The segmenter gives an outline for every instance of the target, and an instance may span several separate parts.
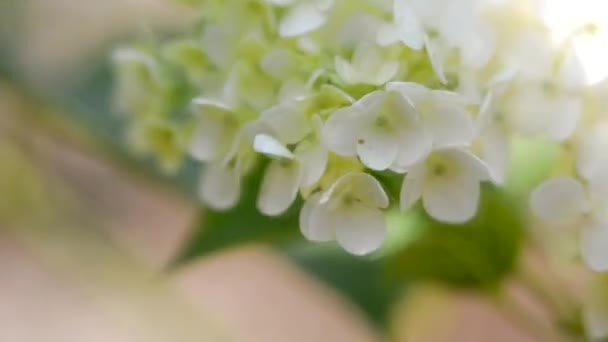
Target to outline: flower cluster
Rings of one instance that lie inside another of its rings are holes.
[[[513,137],[542,137],[562,144],[576,167],[560,169],[565,175],[542,184],[532,196],[531,205],[540,218],[561,221],[574,216],[586,224],[581,238],[584,258],[595,269],[608,270],[608,210],[604,210],[608,194],[606,143],[601,86],[589,86],[575,50],[577,38],[593,34],[595,26],[584,26],[558,39],[533,1],[462,0],[206,0],[200,25],[186,38],[174,39],[162,45],[119,49],[115,55],[118,72],[117,106],[131,117],[130,138],[139,151],[157,153],[170,168],[178,165],[185,154],[205,164],[200,187],[201,198],[211,209],[228,210],[239,202],[242,181],[262,158],[269,158],[256,205],[263,215],[281,216],[299,196],[305,200],[299,219],[303,235],[314,242],[336,240],[345,250],[361,256],[379,248],[385,238],[385,211],[393,205],[407,211],[420,202],[427,214],[438,221],[455,224],[467,222],[477,214],[482,182],[502,186],[506,180]],[[377,174],[400,177],[402,184],[399,196],[391,196]]]

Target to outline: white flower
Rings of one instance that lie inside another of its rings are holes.
[[[397,73],[399,69],[399,62],[394,60],[388,61],[382,56],[382,52],[377,46],[367,43],[360,43],[354,51],[351,62],[346,61],[345,59],[339,56],[335,56],[335,67],[338,74],[347,84],[359,84],[382,85],[391,80]]]
[[[557,49],[549,46],[543,34],[532,31],[520,37],[505,58],[508,66],[518,68],[518,77],[511,93],[506,99],[505,106],[507,117],[513,127],[520,133],[528,135],[540,135],[544,134],[557,141],[564,141],[572,135],[577,127],[583,112],[583,103],[581,95],[584,79],[580,65],[576,56],[569,50]]]
[[[334,4],[334,0],[266,0],[270,3],[282,7],[289,7],[286,13],[279,23],[279,35],[286,38],[300,36],[318,29],[324,25],[329,17],[330,11]]]
[[[239,123],[235,114],[229,106],[221,102],[203,98],[197,98],[193,100],[193,108],[198,118],[198,129],[190,146],[190,154],[194,159],[205,162],[210,162],[223,160],[228,152],[232,149],[239,130]]]
[[[580,181],[572,177],[563,177],[552,178],[542,183],[530,196],[530,206],[533,213],[545,222],[553,224],[571,225],[581,227],[579,244],[582,257],[588,266],[593,270],[599,272],[608,271],[608,211],[606,205],[608,198],[605,193],[597,192],[591,187],[586,189]]]
[[[349,252],[356,255],[366,255],[380,248],[385,238],[386,232],[385,215],[382,210],[388,207],[389,203],[388,197],[381,185],[374,177],[364,173],[348,173],[337,180],[330,189],[323,193],[319,193],[310,197],[306,202],[300,214],[300,227],[304,236],[311,241],[324,242],[336,240],[340,246]]]
[[[400,169],[410,165],[424,157],[430,149],[430,141],[425,133],[414,108],[410,102],[398,92],[378,90],[368,94],[351,106],[340,109],[333,113],[326,122],[322,132],[323,140],[328,149],[341,156],[359,156],[363,164],[374,170],[385,170],[392,167]]]
[[[210,207],[217,210],[227,210],[235,206],[240,198],[242,173],[239,163],[216,162],[207,164],[203,171],[199,187],[199,192],[202,200]]]
[[[273,158],[266,170],[259,193],[257,205],[261,213],[270,216],[276,216],[285,212],[291,205],[296,198],[299,189],[311,186],[321,178],[327,166],[328,156],[326,148],[320,143],[319,136],[322,123],[319,117],[315,115],[315,134],[308,139],[304,140],[298,145],[293,153],[281,142],[272,136],[265,134],[256,135],[254,141],[254,150]]]
[[[606,152],[608,149],[608,122],[595,122],[593,126],[586,130],[584,135],[578,139],[578,145],[576,151],[577,158],[576,163],[577,171],[581,176],[590,181],[597,181],[603,179],[602,175],[608,176],[605,172],[608,164],[608,155]],[[598,184],[589,184],[595,189],[599,188]]]
[[[241,191],[241,183],[243,176],[247,174],[255,165],[256,155],[251,148],[251,142],[254,136],[268,129],[256,122],[250,122],[240,127],[234,137],[230,147],[227,151],[222,147],[222,153],[220,157],[210,159],[204,167],[199,187],[199,193],[204,203],[210,207],[217,210],[226,210],[230,209],[236,205],[240,197]]]
[[[378,42],[382,45],[389,45],[399,40],[414,50],[420,50],[425,47],[434,70],[441,82],[445,84],[447,80],[444,73],[444,65],[447,59],[447,54],[452,50],[457,50],[460,54],[461,62],[465,65],[479,69],[487,64],[495,49],[495,37],[489,26],[481,20],[475,1],[423,0],[394,0],[393,14],[394,18],[393,23],[384,26],[378,33]]]
[[[511,81],[515,75],[515,71],[510,69],[497,74],[489,83],[489,89],[480,106],[478,115],[476,121],[479,139],[482,149],[482,156],[489,169],[493,182],[498,185],[504,184],[509,161],[510,147],[510,136],[512,129],[502,107],[505,93]]]
[[[399,92],[412,102],[419,115],[422,122],[426,130],[432,135],[434,148],[442,148],[448,146],[461,146],[470,144],[476,136],[475,126],[470,114],[466,109],[466,101],[459,95],[453,92],[441,90],[431,90],[419,84],[410,82],[392,82],[387,84],[387,89]]]
[[[126,48],[122,48],[115,51],[112,56],[114,62],[118,68],[117,79],[116,104],[119,110],[122,112],[131,114],[140,112],[144,112],[154,107],[155,101],[150,101],[149,97],[159,90],[163,82],[161,67],[159,63],[149,54],[136,49]]]
[[[583,108],[582,100],[579,95],[563,88],[553,80],[542,83],[534,83],[520,84],[515,87],[516,91],[509,98],[506,110],[515,128],[524,135],[537,135],[546,134],[551,138],[557,141],[564,141],[573,134],[579,122]]]
[[[480,196],[480,183],[489,179],[489,172],[484,163],[469,151],[457,148],[448,148],[435,151],[425,160],[411,167],[408,171],[401,190],[400,199],[400,204],[402,211],[408,210],[421,198],[425,209],[430,216],[441,222],[458,224],[463,223],[473,218],[477,210]]]

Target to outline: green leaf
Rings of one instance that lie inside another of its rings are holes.
[[[263,242],[278,243],[294,241],[301,238],[298,228],[299,213],[302,203],[299,199],[283,216],[274,217],[265,216],[259,212],[256,206],[256,202],[261,181],[267,162],[261,162],[254,172],[246,178],[242,188],[242,197],[237,207],[229,211],[225,212],[206,210],[202,213],[193,236],[189,239],[175,262],[178,265],[219,250],[245,243],[256,242]]]
[[[511,272],[519,254],[524,233],[521,211],[514,198],[491,186],[484,186],[478,214],[469,224],[451,225],[436,222],[424,214],[422,219],[414,221],[423,227],[418,227],[416,238],[397,251],[387,257],[388,269],[394,281],[406,280],[433,280],[455,285],[490,288],[498,284],[503,277]],[[404,230],[412,227],[403,227]]]

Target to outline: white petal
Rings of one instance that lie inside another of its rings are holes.
[[[280,104],[264,111],[260,115],[261,120],[273,130],[278,139],[287,144],[291,144],[296,143],[303,139],[310,132],[311,128],[305,111],[300,106],[298,102],[289,102]]]
[[[345,82],[349,84],[355,84],[359,83],[358,75],[357,74],[350,62],[339,56],[336,56],[334,60],[335,69],[339,77]]]
[[[482,139],[483,158],[489,169],[491,178],[494,183],[501,186],[505,181],[509,158],[509,139],[506,133],[499,126],[494,126],[487,130]]]
[[[362,203],[371,207],[386,208],[390,205],[388,196],[379,182],[375,177],[365,173],[358,172],[356,173],[349,173],[341,177],[324,193],[320,199],[320,203],[326,203],[336,196],[340,196],[343,192],[347,191],[349,195],[360,201]]]
[[[555,111],[553,113],[554,116],[551,120],[548,133],[554,139],[558,141],[563,141],[572,135],[576,128],[582,113],[582,104],[580,99],[576,97],[566,97],[554,103],[554,107]]]
[[[426,181],[426,177],[424,167],[419,166],[411,169],[407,174],[404,179],[400,194],[400,209],[403,211],[407,211],[421,198],[423,190],[424,185]]]
[[[290,162],[286,163],[279,161],[272,161],[266,170],[260,189],[257,205],[260,212],[269,216],[277,216],[285,212],[291,206],[297,195],[302,175],[302,171],[298,162]]]
[[[593,176],[588,178],[588,187],[592,201],[602,203],[608,203],[608,160],[603,160],[597,167],[596,172]]]
[[[346,251],[355,255],[366,255],[380,248],[386,236],[386,228],[385,215],[381,210],[360,205],[340,209],[330,213],[334,216],[336,240]]]
[[[280,103],[288,103],[292,101],[298,101],[306,98],[309,94],[308,89],[306,84],[300,80],[296,78],[292,78],[284,82],[279,91],[278,96]]]
[[[436,177],[432,179],[428,179],[423,191],[423,204],[425,209],[429,215],[440,222],[456,224],[467,222],[475,216],[478,206],[480,194],[480,186],[479,179],[470,176],[466,175],[455,177]]]
[[[216,109],[218,111],[231,112],[232,110],[229,104],[225,102],[218,100],[210,98],[198,97],[192,100],[192,104],[195,109],[200,107],[203,110],[212,110]]]
[[[484,161],[468,150],[460,148],[448,148],[450,149],[441,150],[437,152],[442,154],[468,175],[481,181],[485,181],[490,179],[490,171]]]
[[[326,207],[320,204],[319,200],[322,193],[318,193],[308,198],[301,210],[299,219],[300,225],[300,229],[305,238],[314,242],[326,242],[334,240],[334,233],[332,224],[328,221]]]
[[[522,87],[515,88],[518,90],[511,96],[509,96],[508,107],[508,114],[509,123],[519,132],[526,135],[535,135],[547,132],[548,128],[552,123],[555,107],[553,103],[544,92],[541,87],[537,85]]]
[[[432,134],[435,147],[440,148],[450,146],[461,146],[470,144],[475,137],[476,133],[475,125],[471,116],[467,111],[462,108],[453,105],[435,102],[432,106],[431,110],[427,112],[421,113],[422,119],[428,131]]]
[[[424,101],[431,95],[431,90],[420,84],[412,82],[396,82],[389,82],[386,86],[387,91],[397,91],[403,95],[415,105]]]
[[[577,170],[579,174],[588,180],[590,179],[602,171],[602,166],[608,159],[608,158],[605,152],[608,148],[608,122],[597,123],[591,130],[588,130],[584,137],[580,140],[580,144],[577,148]]]
[[[394,44],[400,40],[400,32],[398,26],[393,23],[385,23],[380,26],[377,32],[377,36],[376,41],[380,46],[388,46]]]
[[[361,115],[354,105],[350,107],[342,108],[333,113],[325,123],[322,132],[322,139],[327,148],[331,151],[341,156],[355,156],[357,153],[357,141],[362,129],[362,122],[360,118]]]
[[[445,74],[444,68],[445,58],[445,54],[443,51],[443,47],[437,43],[431,41],[425,34],[425,47],[433,69],[438,78],[442,84],[447,84],[447,80]]]
[[[283,37],[293,37],[302,35],[317,29],[324,25],[327,19],[327,14],[320,10],[313,2],[304,1],[289,10],[289,12],[282,19],[279,26],[279,34]]]
[[[424,29],[413,10],[406,0],[395,0],[393,12],[395,17],[394,19],[399,35],[399,39],[407,46],[415,50],[421,50],[424,44],[424,40],[425,34]]]
[[[371,169],[380,171],[388,169],[395,161],[398,151],[398,140],[397,136],[382,129],[377,129],[371,128],[363,131],[357,143],[357,153],[363,164]]]
[[[229,133],[221,120],[206,119],[201,122],[200,127],[196,134],[194,139],[191,143],[190,148],[190,155],[195,159],[201,161],[212,161],[218,158],[226,149],[229,143]]]
[[[530,206],[533,213],[540,218],[548,222],[560,223],[574,218],[583,212],[586,207],[586,200],[585,190],[582,184],[577,180],[571,177],[557,177],[544,182],[533,191],[530,197]]]
[[[381,66],[379,70],[375,74],[375,75],[370,83],[374,85],[382,85],[393,79],[399,70],[400,64],[396,61],[384,61]]]
[[[226,210],[235,206],[239,200],[241,188],[241,176],[236,168],[226,167],[219,164],[208,164],[203,172],[200,187],[200,194],[205,204],[214,209],[221,210]]]
[[[493,124],[496,112],[495,107],[495,96],[494,92],[491,88],[485,96],[482,101],[479,108],[478,114],[475,120],[478,134],[481,134]]]
[[[285,7],[291,5],[295,4],[298,0],[265,0],[268,2],[274,5]]]
[[[289,50],[285,49],[275,49],[266,54],[262,59],[260,63],[260,66],[265,73],[277,79],[282,80],[292,75],[297,67],[297,56]]]
[[[352,65],[360,75],[360,82],[378,85],[384,84],[393,77],[397,72],[399,67],[399,63],[395,61],[386,61],[380,48],[376,45],[364,42],[359,44],[354,52],[352,60]]]
[[[255,151],[276,157],[289,159],[293,159],[294,157],[293,153],[286,148],[283,144],[273,137],[269,135],[265,134],[260,134],[255,136],[254,141],[253,147]]]
[[[496,50],[496,38],[490,28],[483,25],[477,25],[475,34],[470,34],[464,39],[460,45],[462,46],[461,53],[463,64],[474,68],[479,69],[486,65]]]
[[[581,234],[580,246],[581,250],[581,254],[585,262],[593,271],[600,272],[604,272],[608,271],[608,227],[604,224],[595,224],[583,230]]]
[[[325,147],[319,142],[300,144],[296,150],[296,155],[303,168],[302,186],[307,187],[316,183],[323,175],[326,169],[328,161],[328,153]]]
[[[398,146],[399,150],[394,164],[390,168],[398,172],[398,170],[403,170],[425,158],[430,152],[432,148],[432,139],[430,135],[426,133],[422,126],[413,125],[407,129],[400,132]]]

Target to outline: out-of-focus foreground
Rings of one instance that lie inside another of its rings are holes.
[[[144,36],[150,27],[177,28],[190,16],[187,9],[158,0],[77,0],[9,0],[0,6],[0,172],[0,342],[139,341],[380,341],[385,333],[371,323],[363,313],[343,295],[301,270],[284,256],[263,245],[252,244],[216,254],[173,271],[164,270],[187,238],[198,215],[196,200],[170,186],[169,181],[134,164],[119,147],[119,139],[110,128],[116,118],[100,118],[93,107],[83,107],[87,95],[75,91],[66,96],[62,89],[78,89],[90,65],[108,59],[108,46],[135,31]],[[513,283],[513,300],[522,302],[526,312],[507,313],[496,310],[493,302],[477,294],[431,286],[412,290],[396,309],[387,329],[397,341],[550,341],[558,339],[542,304]],[[533,329],[525,329],[532,322],[539,322]]]

